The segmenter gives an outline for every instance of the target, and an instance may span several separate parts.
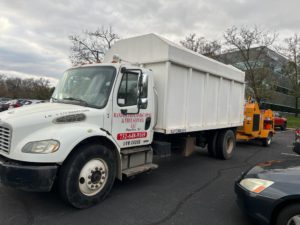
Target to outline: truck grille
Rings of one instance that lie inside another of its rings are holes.
[[[0,151],[5,151],[3,152],[9,153],[10,149],[11,137],[11,132],[10,128],[2,126],[0,126]]]

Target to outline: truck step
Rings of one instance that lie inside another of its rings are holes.
[[[122,173],[127,177],[133,176],[144,172],[158,168],[158,165],[150,163],[149,164],[145,164],[140,166],[135,167],[123,170]]]
[[[129,155],[142,152],[147,152],[151,150],[151,147],[149,146],[144,146],[140,147],[137,147],[125,149],[121,150],[121,154],[124,155]]]

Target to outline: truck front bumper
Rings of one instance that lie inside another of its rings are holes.
[[[27,191],[45,192],[50,191],[52,187],[55,180],[58,168],[58,165],[52,164],[38,164],[28,163],[11,160],[0,155],[0,183],[6,186]]]

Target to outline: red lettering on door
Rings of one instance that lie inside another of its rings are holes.
[[[121,133],[117,134],[117,140],[124,140],[133,139],[146,138],[147,136],[147,132],[132,132],[130,133]]]

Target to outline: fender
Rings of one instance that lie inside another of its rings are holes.
[[[300,195],[289,195],[291,196],[286,196],[279,199],[275,202],[275,205],[273,209],[272,210],[271,220],[271,224],[275,224],[274,223],[280,211],[281,210],[285,207],[291,204],[299,204],[300,200]]]
[[[9,158],[17,160],[21,159],[26,162],[47,163],[56,163],[61,165],[68,156],[77,145],[87,139],[93,137],[103,137],[109,140],[114,146],[118,153],[118,157],[120,157],[120,149],[112,137],[98,127],[93,125],[89,123],[75,123],[70,126],[66,126],[66,124],[62,124],[61,126],[51,126],[40,129],[36,131],[25,136],[22,140],[18,140],[17,144],[9,156]],[[59,141],[60,145],[58,151],[53,153],[45,154],[24,153],[20,150],[29,142],[45,140],[53,139]]]
[[[120,180],[122,180],[122,159],[119,148],[117,148],[117,145],[113,138],[108,134],[105,131],[106,137],[105,135],[101,135],[93,136],[88,137],[77,144],[70,153],[65,160],[67,160],[70,155],[76,150],[77,146],[82,145],[80,144],[95,143],[99,143],[104,145],[113,151],[114,155],[115,155],[117,168],[116,169],[116,177]]]

